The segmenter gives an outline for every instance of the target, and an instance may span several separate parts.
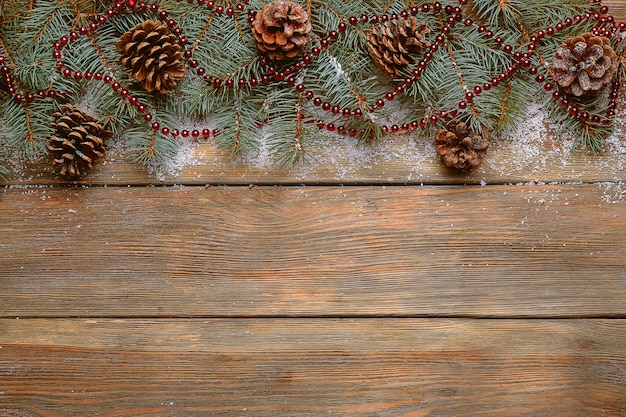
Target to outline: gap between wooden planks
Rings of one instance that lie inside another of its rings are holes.
[[[226,416],[243,415],[266,416],[287,415],[310,416],[334,415],[349,416],[545,416],[624,416],[626,401],[623,347],[626,343],[626,320],[509,320],[355,319],[151,320],[5,319],[0,321],[0,416],[40,417],[97,416]]]
[[[334,316],[553,317],[626,317],[626,204],[609,202],[606,188],[595,185],[544,185],[534,186],[439,187],[180,187],[5,188],[0,196],[0,317],[210,317]]]

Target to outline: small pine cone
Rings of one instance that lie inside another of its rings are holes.
[[[306,48],[309,35],[312,29],[308,14],[300,5],[288,0],[276,0],[272,3],[265,4],[263,10],[258,11],[252,25],[252,33],[257,43],[259,51],[271,60],[277,61],[295,58]]]
[[[428,41],[422,36],[431,32],[424,21],[418,25],[416,17],[401,18],[390,20],[373,26],[367,35],[368,47],[371,56],[375,63],[393,77],[398,78],[403,76],[402,71],[407,66],[416,62],[415,56],[419,54],[432,44]]]
[[[470,131],[466,124],[462,122],[450,123],[447,127],[437,130],[435,137],[435,142],[437,154],[441,156],[444,163],[447,167],[454,168],[460,170],[468,170],[479,165],[486,152],[489,145],[488,138],[488,133],[484,137],[479,134]]]
[[[185,73],[180,46],[175,35],[169,32],[168,25],[157,21],[148,20],[135,26],[135,27],[124,33],[116,43],[116,47],[121,54],[119,61],[122,65],[130,70],[130,76],[140,83],[147,92],[157,91],[162,94],[175,89],[178,81],[182,79]]]
[[[103,155],[105,151],[104,140],[112,136],[112,132],[102,127],[93,115],[70,104],[63,104],[60,111],[53,114],[55,121],[51,123],[56,133],[50,138],[47,149],[53,160],[54,166],[58,174],[69,177],[75,177],[85,174],[87,170],[92,168],[93,163]]]
[[[566,93],[576,96],[581,96],[593,94],[607,84],[611,83],[617,71],[619,63],[619,58],[611,46],[609,38],[596,36],[591,33],[586,33],[579,36],[568,39],[559,46],[552,59],[552,77],[562,87]]]

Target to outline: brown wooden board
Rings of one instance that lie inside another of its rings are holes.
[[[0,320],[0,413],[1,417],[138,416],[373,416],[559,416],[624,416],[626,412],[626,361],[623,354],[626,343],[626,322],[622,320],[527,320],[339,319],[167,320],[4,320]]]
[[[7,188],[0,195],[0,317],[117,316],[262,316],[295,315],[309,316],[350,315],[545,317],[623,317],[626,313],[626,206],[621,200],[623,191],[610,185],[528,185],[522,186],[444,187],[178,187]]]
[[[513,183],[535,181],[549,182],[560,181],[593,182],[624,181],[624,156],[619,147],[600,155],[592,155],[579,151],[572,152],[569,145],[556,140],[521,145],[508,139],[492,144],[487,157],[477,169],[468,173],[450,171],[442,164],[434,152],[434,147],[429,138],[417,138],[409,140],[396,140],[385,144],[359,145],[347,141],[342,144],[336,143],[318,151],[315,158],[294,167],[282,167],[270,161],[251,155],[245,160],[234,158],[216,149],[212,143],[201,143],[178,161],[159,171],[153,171],[134,163],[132,155],[117,151],[110,152],[104,162],[95,166],[89,174],[77,180],[70,181],[54,176],[47,160],[38,164],[21,166],[7,183],[18,185],[35,184],[70,185],[115,185],[178,184],[193,185],[218,184],[241,185],[306,184],[310,185],[335,184],[446,184]]]

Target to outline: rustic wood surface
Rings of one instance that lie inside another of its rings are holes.
[[[12,188],[1,193],[0,218],[0,316],[15,316],[171,316],[394,315],[429,316],[560,317],[599,316],[626,317],[626,221],[626,204],[606,202],[606,186],[591,185],[448,187],[166,187]]]
[[[3,345],[0,360],[4,404],[0,404],[0,416],[234,416],[238,415],[359,416],[624,416],[626,401],[623,348],[626,334],[625,320],[548,320],[342,319],[143,320],[61,319],[0,320],[0,330],[11,343]]]
[[[439,416],[443,417],[490,416],[626,416],[626,196],[623,137],[604,155],[571,154],[568,143],[548,137],[522,144],[505,138],[494,143],[481,167],[468,175],[454,174],[441,167],[429,142],[405,137],[364,150],[343,141],[308,165],[289,170],[253,160],[233,161],[208,142],[195,145],[180,168],[154,173],[132,163],[132,156],[113,150],[89,177],[75,183],[62,182],[39,164],[20,166],[0,192],[0,417],[130,416]],[[605,1],[620,21],[626,20],[625,1]]]

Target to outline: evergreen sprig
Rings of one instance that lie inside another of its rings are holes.
[[[43,158],[51,131],[49,124],[60,103],[68,101],[88,109],[107,125],[141,164],[159,165],[176,153],[181,137],[160,128],[184,130],[186,126],[210,126],[215,142],[235,154],[249,152],[265,141],[279,163],[296,163],[306,159],[309,152],[320,144],[318,127],[355,136],[355,140],[383,140],[400,126],[417,128],[417,135],[426,136],[452,119],[465,122],[476,132],[507,131],[525,116],[528,103],[541,98],[556,124],[576,137],[575,146],[596,152],[601,150],[611,127],[604,123],[611,108],[608,90],[593,98],[570,98],[578,110],[603,122],[589,123],[571,115],[571,107],[563,106],[528,73],[528,68],[537,68],[537,72],[550,81],[552,55],[564,40],[606,25],[593,19],[582,19],[542,38],[523,66],[519,60],[539,31],[555,26],[574,16],[597,12],[600,6],[590,0],[472,0],[460,8],[463,17],[451,24],[449,20],[459,6],[455,1],[393,0],[387,1],[297,0],[308,13],[313,27],[306,52],[310,60],[282,79],[272,76],[292,65],[262,60],[250,28],[248,11],[262,10],[266,0],[249,0],[233,13],[219,12],[215,9],[234,7],[230,2],[216,0],[212,9],[203,2],[182,2],[175,0],[157,0],[143,10],[134,2],[128,1],[112,13],[115,3],[86,0],[0,0],[0,51],[14,90],[0,78],[3,128],[1,153],[32,159]],[[122,34],[146,20],[160,20],[180,30],[193,57],[185,60],[186,75],[169,94],[146,93],[119,63],[116,43]],[[438,47],[415,56],[415,63],[403,69],[403,77],[394,80],[376,66],[368,51],[368,35],[375,16],[389,18],[403,13],[414,14],[431,29],[425,40]],[[81,33],[60,48],[62,66],[52,55],[56,41],[98,21],[99,16],[105,16],[95,29]],[[63,75],[64,68],[76,72],[112,77],[110,82]],[[145,107],[143,112],[112,87],[113,81]],[[615,31],[612,41],[614,49],[623,52],[626,42],[620,31]],[[34,95],[34,100],[16,100],[16,96]],[[622,63],[616,81],[626,77]]]

